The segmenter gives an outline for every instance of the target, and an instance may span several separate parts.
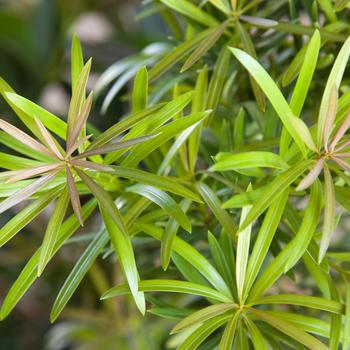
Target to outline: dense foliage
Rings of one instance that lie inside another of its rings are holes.
[[[350,52],[348,1],[309,1],[162,0],[146,2],[142,16],[160,15],[171,32],[171,38],[163,43],[152,43],[141,52],[115,63],[101,75],[95,86],[95,95],[101,100],[101,119],[121,91],[126,91],[123,98],[130,102],[130,112],[102,132],[87,122],[94,98],[93,92],[86,93],[92,59],[85,61],[78,37],[74,36],[71,49],[71,100],[67,118],[61,118],[16,93],[5,80],[0,79],[0,93],[21,121],[21,128],[0,119],[0,142],[6,147],[0,154],[2,171],[0,177],[1,213],[23,205],[0,230],[0,246],[5,245],[48,207],[54,208],[43,231],[42,244],[27,263],[2,302],[0,318],[5,319],[55,256],[65,246],[83,242],[85,250],[70,272],[53,302],[51,322],[61,317],[74,323],[61,334],[53,327],[49,348],[60,348],[55,339],[73,348],[96,349],[137,349],[283,349],[350,349],[350,286],[348,264],[350,257],[346,221],[350,207],[350,144],[348,130],[350,126],[350,88],[345,75]],[[102,301],[94,308],[96,313],[65,309],[87,273],[91,272]],[[92,232],[83,229],[89,220],[101,222],[101,228]],[[96,261],[113,267],[103,271]],[[141,323],[147,309],[152,315],[145,315],[150,321]]]

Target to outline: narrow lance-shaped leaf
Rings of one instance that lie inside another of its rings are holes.
[[[126,227],[121,215],[109,193],[97,184],[87,175],[83,171],[76,169],[77,174],[88,187],[98,201],[101,209],[101,213],[115,250],[116,250],[118,256],[132,294],[137,305],[142,314],[145,312],[145,306],[144,297],[138,292],[138,274],[133,251],[127,228]]]
[[[286,264],[284,270],[286,272],[296,264],[298,260],[302,257],[309,245],[312,238],[315,233],[320,216],[321,212],[322,194],[322,189],[319,181],[318,180],[312,185],[310,197],[307,207],[303,216],[303,220],[297,233],[291,243],[292,246],[291,253],[287,263]]]
[[[255,350],[268,350],[268,345],[267,347],[266,341],[264,337],[261,333],[259,329],[255,324],[255,323],[251,321],[248,317],[245,317],[244,319],[248,329]]]
[[[56,156],[57,158],[62,160],[63,158],[61,148],[57,142],[45,127],[41,121],[37,118],[35,118],[35,121],[42,136],[46,144]]]
[[[164,233],[162,237],[161,246],[161,261],[163,269],[166,270],[169,264],[174,240],[179,227],[179,223],[173,218],[170,218],[166,226],[165,225]],[[187,199],[183,199],[178,206],[186,213],[190,206],[191,205],[191,201]]]
[[[300,71],[299,76],[296,83],[290,103],[290,107],[295,116],[299,116],[301,112],[303,105],[309,89],[313,75],[315,70],[320,48],[320,35],[318,30],[315,31],[307,46],[306,51],[302,65]],[[283,130],[280,143],[281,154],[283,155],[287,153],[288,147],[290,143],[290,136],[284,128]]]
[[[215,28],[215,30],[210,33],[207,37],[205,41],[202,42],[188,58],[184,64],[181,69],[181,73],[185,72],[187,70],[201,58],[205,53],[211,49],[211,48],[223,34],[226,28],[230,22],[230,20],[227,20]]]
[[[60,166],[59,162],[55,164],[45,164],[40,166],[27,169],[8,171],[7,171],[0,173],[0,179],[5,178],[7,178],[7,183],[11,183],[37,176],[38,175],[50,172],[50,171],[54,170]]]
[[[200,112],[200,111],[205,109],[206,99],[205,99],[207,91],[208,79],[208,70],[205,66],[198,74],[193,98],[192,103],[192,107],[191,109],[192,113]],[[198,156],[200,140],[202,125],[199,125],[192,133],[189,138],[188,148],[189,170],[193,173],[195,168],[196,162]]]
[[[35,281],[37,278],[37,270],[40,253],[40,247],[31,258],[26,265],[4,299],[0,311],[0,320],[4,319],[16,305],[25,293]],[[53,251],[51,257],[57,252],[64,243],[79,227],[79,223],[74,213],[63,223],[60,229],[56,243]],[[86,219],[90,216],[96,207],[96,200],[92,199],[82,207],[83,214],[83,218]]]
[[[77,120],[80,112],[81,112],[85,99],[86,87],[91,67],[91,58],[85,65],[80,73],[74,90],[72,96],[70,103],[68,114],[67,131],[67,146],[69,149],[74,141],[72,138],[72,133],[76,125]]]
[[[62,223],[68,207],[69,199],[68,189],[65,188],[62,193],[59,197],[57,201],[54,209],[47,226],[42,244],[38,266],[38,276],[40,276],[50,259],[57,239],[60,227]]]
[[[335,119],[338,105],[338,92],[335,86],[332,87],[330,94],[330,99],[328,103],[327,116],[325,121],[323,139],[324,147],[327,152],[328,150],[328,141],[330,137]]]
[[[73,176],[69,165],[67,163],[66,166],[66,174],[67,184],[69,191],[70,198],[73,210],[77,217],[79,221],[81,226],[83,226],[82,212],[81,207],[79,195],[77,190]]]
[[[325,162],[325,158],[321,157],[316,163],[312,169],[304,178],[299,184],[296,189],[298,191],[302,191],[306,189],[312,185],[318,177],[322,170],[324,166]]]
[[[302,153],[305,155],[306,153],[304,145],[304,141],[298,130],[295,126],[291,119],[295,118],[288,104],[280,91],[273,80],[264,69],[261,65],[250,56],[244,52],[238,49],[230,48],[231,51],[234,55],[240,62],[248,71],[252,75],[266,95],[279,116],[284,125],[292,137],[298,145]]]
[[[243,292],[245,283],[246,272],[248,261],[251,234],[252,223],[243,230],[239,232],[237,242],[236,268],[236,275],[237,291],[239,299],[242,303],[243,296]],[[251,206],[246,206],[242,208],[240,220],[240,224],[243,223],[251,208]],[[253,188],[249,185],[246,192],[248,192]]]
[[[0,232],[0,247],[4,245],[7,242],[15,235],[19,232],[48,206],[61,190],[62,189],[58,188],[43,195],[38,198],[28,205],[17,214],[11,218],[8,222],[1,227]]]
[[[72,92],[73,92],[77,83],[78,78],[82,70],[84,65],[83,56],[81,45],[78,37],[76,33],[75,33],[73,37],[71,49],[71,72],[72,88]]]
[[[51,311],[50,318],[51,322],[54,322],[60,314],[71,297],[83,278],[105,246],[108,241],[108,234],[104,228],[102,231],[98,233],[88,246],[77,262],[62,286],[56,298],[53,306]]]
[[[321,144],[322,144],[325,125],[327,119],[328,107],[331,100],[332,88],[338,90],[345,70],[350,53],[350,38],[348,38],[343,45],[334,63],[330,74],[322,97],[319,114],[317,128],[317,145],[320,149]]]
[[[241,315],[241,311],[237,310],[234,314],[229,321],[226,326],[218,348],[220,350],[231,350],[235,336],[237,325],[238,320]]]
[[[211,319],[200,326],[188,337],[185,340],[178,348],[178,350],[197,349],[199,346],[207,338],[217,329],[221,326],[226,323],[230,316],[231,315],[221,315]]]
[[[174,327],[171,331],[171,334],[174,334],[180,332],[196,323],[201,323],[235,308],[237,308],[237,305],[232,303],[219,303],[221,304],[216,304],[206,307],[195,312],[183,319],[178,323]]]
[[[122,149],[127,149],[135,145],[137,145],[143,142],[151,139],[157,136],[157,134],[153,134],[155,135],[148,135],[131,139],[124,141],[109,144],[95,148],[92,149],[79,154],[73,158],[77,159],[89,157],[94,155],[103,154]]]
[[[251,38],[249,34],[242,24],[238,21],[237,23],[237,27],[241,42],[244,50],[250,55],[256,59],[257,59],[257,57],[255,49]],[[260,110],[265,111],[265,97],[259,86],[250,74],[249,73],[249,77],[253,91],[254,94],[258,105],[260,109]]]
[[[221,293],[214,289],[206,286],[185,281],[169,280],[161,279],[163,280],[144,280],[139,282],[139,287],[140,291],[149,292],[160,292],[183,293],[193,295],[197,295],[205,297],[216,300],[220,302],[228,303],[232,302],[231,300]],[[101,298],[102,300],[105,299],[123,295],[128,294],[130,291],[128,285],[121,285],[112,288],[104,293]]]
[[[220,153],[214,157],[217,162],[208,170],[215,171],[226,171],[238,169],[242,169],[260,167],[268,167],[286,170],[290,166],[279,156],[271,152],[252,151],[250,152],[236,153],[232,154],[227,152]]]
[[[191,224],[189,220],[186,215],[176,202],[166,193],[158,189],[148,185],[141,184],[137,184],[128,188],[126,191],[136,193],[147,198],[158,205],[163,209],[183,227],[186,231],[191,232]]]
[[[213,17],[196,6],[190,2],[186,0],[161,0],[161,2],[170,7],[176,11],[206,26],[214,26],[217,24],[217,20]]]
[[[344,121],[339,128],[335,134],[333,139],[329,147],[329,151],[332,153],[340,140],[345,134],[348,129],[349,129],[350,125],[350,114],[349,112]]]
[[[325,164],[324,169],[324,220],[322,234],[319,255],[319,264],[323,260],[329,245],[332,233],[334,229],[335,211],[335,198],[333,180],[329,169]]]
[[[264,321],[283,333],[287,334],[287,335],[296,340],[300,343],[304,345],[313,350],[326,350],[329,348],[321,342],[316,338],[312,336],[300,329],[288,322],[273,316],[269,313],[265,311],[261,311],[256,309],[250,309],[253,313],[255,315],[260,319]]]
[[[146,108],[147,107],[148,89],[148,75],[147,68],[144,66],[139,69],[139,70],[136,75],[134,81],[134,85],[132,95],[132,113],[135,113]]]
[[[213,191],[206,184],[202,183],[197,183],[196,187],[204,200],[209,207],[213,212],[215,216],[220,223],[224,228],[226,233],[233,238],[235,237],[236,233],[236,229],[232,219],[229,214],[225,210],[221,208],[221,203]]]
[[[85,126],[92,106],[93,92],[91,92],[84,103],[83,104],[81,109],[76,119],[74,127],[70,132],[71,132],[69,139],[67,139],[66,150],[67,155],[69,155],[74,152],[74,150],[78,148],[78,146],[76,146],[78,139],[81,133]]]
[[[346,285],[346,300],[345,317],[345,321],[343,335],[343,350],[349,350],[350,348],[350,286],[348,282]]]
[[[45,175],[34,181],[29,185],[17,191],[11,196],[6,199],[0,203],[0,213],[1,213],[10,208],[25,200],[35,193],[39,191],[42,188],[55,177],[58,172],[59,171],[53,171],[46,175]]]
[[[18,140],[25,145],[45,155],[47,155],[51,157],[54,156],[54,153],[48,149],[43,145],[25,133],[19,129],[10,124],[3,120],[0,120],[0,128],[4,130],[4,131]]]
[[[22,111],[24,112],[32,118],[33,118],[33,124],[35,125],[34,119],[39,118],[44,125],[48,129],[60,137],[60,138],[65,139],[66,137],[66,132],[67,126],[64,121],[35,103],[17,94],[8,92],[6,95],[11,102],[13,104]]]
[[[280,221],[283,214],[288,197],[289,193],[289,189],[282,192],[275,200],[270,207],[267,212],[261,227],[259,231],[251,254],[249,260],[246,275],[244,290],[244,301],[248,296],[249,292],[258,274],[263,263]]]
[[[307,169],[311,162],[312,161],[307,160],[295,165],[281,174],[272,181],[266,188],[263,193],[255,203],[244,221],[240,227],[240,231],[244,229],[261,214],[267,209],[272,202],[280,193],[286,189]]]

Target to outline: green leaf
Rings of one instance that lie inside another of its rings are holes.
[[[244,50],[245,51],[254,58],[257,59],[257,57],[253,42],[249,34],[243,25],[238,21],[237,24],[238,33]],[[265,111],[265,97],[259,86],[251,75],[249,75],[251,85],[258,105],[260,110]]]
[[[265,189],[263,193],[257,200],[254,204],[252,208],[241,226],[240,226],[239,230],[245,229],[249,224],[255,220],[270,206],[273,201],[279,194],[290,186],[308,167],[312,162],[307,160],[306,161],[302,161],[291,168],[287,170],[274,179]]]
[[[43,242],[41,248],[39,261],[38,266],[38,278],[42,273],[50,259],[58,236],[59,230],[65,216],[69,202],[69,193],[67,188],[65,188],[59,197],[57,201],[54,209],[47,226],[44,236]]]
[[[173,251],[178,254],[187,261],[201,273],[214,287],[229,298],[233,298],[227,285],[221,276],[214,267],[210,264],[206,258],[202,255],[194,248],[183,240],[175,236],[173,244]],[[136,224],[135,226],[139,229],[158,240],[162,240],[163,230],[156,227],[152,225],[142,224]]]
[[[196,184],[197,189],[205,202],[212,211],[219,222],[224,228],[226,233],[233,238],[236,236],[236,229],[233,221],[230,216],[225,210],[221,208],[221,203],[218,198],[212,190],[206,184],[201,182]]]
[[[276,317],[272,316],[272,314],[266,311],[261,311],[254,309],[250,309],[255,316],[269,324],[273,327],[285,334],[296,340],[300,343],[304,345],[313,350],[325,350],[329,348],[317,339],[309,334],[298,328],[289,322]]]
[[[237,305],[232,303],[220,303],[203,308],[198,311],[193,313],[185,318],[175,325],[171,331],[171,334],[174,334],[180,332],[189,327],[197,323],[202,323],[212,318],[225,313],[230,310],[237,308]]]
[[[322,310],[326,311],[331,313],[342,314],[344,309],[343,305],[339,302],[319,297],[309,296],[305,295],[289,294],[278,294],[262,297],[253,301],[251,305],[275,304],[280,304],[295,305]]]
[[[72,96],[70,103],[68,114],[67,129],[67,133],[66,137],[68,150],[72,146],[75,140],[72,138],[73,130],[77,127],[77,123],[79,115],[82,110],[85,101],[86,93],[86,89],[88,78],[90,73],[91,65],[91,58],[85,65],[81,71],[78,77]]]
[[[119,166],[112,166],[115,175],[134,181],[156,187],[162,190],[170,192],[175,194],[192,200],[196,202],[202,203],[202,202],[198,195],[179,183],[176,178],[173,178],[169,176],[164,176],[156,175],[152,173],[132,168]]]
[[[178,348],[178,350],[197,349],[200,344],[207,338],[217,329],[224,324],[225,324],[230,317],[229,315],[222,315],[211,319],[203,324],[199,327],[188,337],[185,340]]]
[[[82,171],[78,169],[75,169],[77,173],[82,180],[88,187],[98,201],[100,206],[102,216],[114,248],[119,258],[120,263],[125,275],[136,303],[141,313],[145,313],[145,304],[144,297],[138,291],[138,273],[133,250],[127,228],[119,211],[109,193],[107,192]]]
[[[246,272],[248,262],[251,233],[252,225],[248,225],[245,229],[239,232],[237,240],[236,266],[236,276],[237,292],[240,302],[243,302],[243,292],[245,284]],[[242,208],[240,220],[240,224],[244,221],[248,214],[252,206],[246,206]],[[246,192],[248,192],[253,188],[249,185]]]
[[[300,114],[306,98],[311,82],[316,66],[320,48],[320,35],[318,30],[315,31],[307,46],[305,48],[305,55],[303,55],[303,59],[298,79],[296,83],[290,103],[290,107],[295,116],[299,116]],[[282,136],[280,147],[281,147],[281,154],[283,155],[287,152],[290,141],[290,137],[285,131]]]
[[[219,301],[225,303],[231,303],[231,300],[221,293],[211,288],[201,285],[189,282],[184,281],[170,280],[165,280],[155,279],[153,280],[147,280],[139,281],[139,290],[145,292],[161,292],[182,293],[201,296]],[[101,298],[102,300],[119,296],[127,294],[130,292],[128,285],[124,285],[116,286],[112,288],[103,294]]]
[[[223,335],[220,342],[218,350],[231,350],[232,348],[233,343],[237,326],[237,324],[238,320],[241,315],[241,311],[237,310],[226,325]]]
[[[191,108],[192,113],[196,113],[201,111],[205,109],[206,101],[206,97],[208,82],[208,70],[205,66],[198,74],[194,93],[192,101],[192,110]],[[202,128],[200,124],[192,133],[189,138],[188,150],[189,166],[192,173],[194,172],[198,155],[200,143],[200,137]]]
[[[205,55],[205,53],[211,49],[222,35],[225,32],[226,28],[230,22],[230,20],[226,20],[221,24],[214,28],[216,29],[210,33],[207,37],[205,41],[201,42],[200,44],[195,50],[188,58],[185,62],[181,69],[181,73],[185,72],[187,70],[200,59]]]
[[[7,242],[19,232],[38,215],[51,203],[61,190],[62,189],[58,188],[45,194],[36,199],[8,221],[5,225],[1,227],[0,232],[0,247],[4,245]]]
[[[229,15],[231,12],[230,8],[228,4],[227,0],[208,0],[212,5],[216,7],[224,13]]]
[[[274,311],[269,311],[269,313],[277,318],[287,321],[291,323],[295,326],[309,333],[311,333],[328,338],[330,333],[330,323],[316,318],[307,316],[300,314],[288,312]]]
[[[312,238],[315,233],[320,216],[321,212],[322,198],[322,189],[319,181],[316,181],[312,186],[310,198],[299,229],[296,235],[290,243],[292,247],[290,256],[285,266],[284,271],[286,272],[294,266],[304,254],[306,250],[309,245]]]
[[[105,229],[102,229],[94,238],[88,246],[75,265],[66,279],[59,292],[57,296],[51,311],[50,318],[51,322],[54,322],[60,314],[70,299],[77,288],[88,271],[107,243],[109,239],[108,235]]]
[[[350,52],[350,38],[348,38],[343,45],[334,63],[326,84],[322,98],[319,112],[317,128],[317,146],[320,148],[323,141],[323,137],[325,125],[327,118],[328,108],[331,98],[332,89],[339,90],[340,84],[349,58]]]
[[[159,128],[157,131],[159,134],[150,140],[146,142],[141,145],[135,147],[132,151],[125,159],[122,163],[123,166],[128,166],[132,167],[135,166],[148,155],[160,146],[184,130],[198,123],[198,124],[202,122],[211,112],[210,110],[203,112],[197,113],[181,118],[175,120]]]
[[[343,350],[349,350],[350,348],[350,286],[347,282],[346,287],[346,302],[345,317],[345,321],[343,335]]]
[[[320,246],[319,256],[318,258],[319,264],[323,260],[329,245],[331,239],[331,235],[334,229],[335,211],[335,198],[333,180],[330,172],[326,164],[324,167],[324,218],[322,236]]]
[[[81,45],[77,34],[75,33],[73,37],[72,45],[71,50],[71,71],[72,89],[72,93],[74,90],[78,80],[78,78],[83,68],[84,64],[83,55]]]
[[[148,89],[148,73],[147,68],[144,66],[138,70],[134,80],[134,85],[132,95],[132,112],[133,114],[146,108],[147,107]]]
[[[149,75],[149,80],[154,81],[160,77],[172,67],[181,60],[185,57],[206,39],[208,35],[209,35],[216,30],[216,27],[210,28],[200,32],[193,36],[189,39],[183,43],[179,45],[174,49],[167,54],[150,70]]]
[[[298,119],[293,114],[293,113],[278,87],[273,80],[259,63],[246,53],[238,49],[230,48],[231,51],[234,55],[255,79],[270,101],[290,135],[295,141],[304,155],[306,155],[306,152],[304,144],[305,141],[297,128],[293,119]]]
[[[210,15],[188,1],[186,0],[161,0],[162,3],[180,13],[183,15],[188,17],[204,25],[205,26],[213,26],[217,25],[217,20]]]
[[[170,260],[171,254],[173,247],[173,242],[179,228],[178,222],[172,217],[167,223],[162,237],[161,246],[161,261],[163,269],[166,270],[168,267]],[[190,206],[192,202],[189,200],[185,199],[180,202],[179,207],[186,213]]]
[[[244,290],[244,301],[248,296],[249,292],[261,268],[275,234],[280,221],[284,211],[287,200],[288,200],[289,190],[287,189],[280,194],[273,202],[269,208],[266,214],[263,222],[259,231],[252,251],[250,256],[246,273],[245,283]]]
[[[30,259],[9,291],[3,301],[0,312],[0,320],[2,320],[9,315],[9,314],[25,293],[35,281],[37,278],[38,265],[40,254],[40,247]],[[61,225],[54,248],[50,258],[57,252],[64,243],[79,227],[79,222],[74,213]],[[92,199],[82,207],[83,219],[86,220],[92,213],[96,207],[97,204],[95,199]]]
[[[167,193],[149,185],[140,184],[136,184],[126,189],[127,192],[132,192],[140,195],[150,200],[158,205],[167,212],[169,216],[176,220],[186,231],[191,232],[191,224],[188,218],[181,208]]]
[[[260,167],[264,167],[275,168],[285,170],[289,167],[287,163],[279,156],[271,152],[265,152],[254,151],[248,152],[232,154],[226,152],[217,154],[214,159],[218,162],[212,166],[209,170],[214,171],[227,171],[239,169],[246,169]]]
[[[268,345],[267,347],[266,341],[264,337],[261,333],[257,326],[248,317],[244,317],[250,336],[255,350],[268,350]]]
[[[145,299],[143,293],[139,291],[139,277],[132,245],[131,240],[121,229],[120,227],[115,224],[115,220],[110,216],[108,212],[105,208],[101,206],[101,212],[103,220],[106,226],[108,232],[114,249],[119,259],[120,264],[126,278],[133,297],[138,308],[141,314],[145,315]]]
[[[117,137],[130,128],[138,124],[143,122],[145,118],[151,115],[165,105],[164,103],[161,103],[143,110],[127,116],[121,121],[115,124],[101,134],[97,136],[95,140],[91,143],[87,149],[88,150],[94,149],[99,147],[107,143],[113,139]]]
[[[45,127],[57,135],[64,140],[66,137],[66,133],[67,127],[66,123],[54,115],[38,105],[23,97],[14,93],[6,93],[7,98],[19,109],[25,113],[32,118],[34,124],[34,119],[37,118],[45,125]]]

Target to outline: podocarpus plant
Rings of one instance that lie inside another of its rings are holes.
[[[24,132],[1,119],[0,142],[17,153],[1,153],[1,195],[0,212],[8,210],[20,202],[30,202],[0,229],[0,245],[5,244],[52,202],[56,201],[40,247],[29,261],[3,301],[0,316],[5,318],[59,250],[90,216],[100,215],[103,223],[100,231],[82,237],[89,243],[59,291],[52,309],[51,320],[56,320],[97,258],[111,259],[116,254],[125,280],[102,294],[103,300],[130,294],[142,314],[147,310],[166,320],[147,325],[151,332],[168,332],[168,319],[174,320],[168,345],[180,349],[339,349],[350,349],[350,298],[349,273],[345,263],[350,261],[346,231],[341,244],[329,247],[336,228],[342,226],[350,206],[349,198],[350,146],[348,131],[350,124],[350,90],[343,78],[350,53],[347,1],[290,2],[209,0],[204,2],[184,0],[149,1],[147,13],[159,12],[179,42],[175,48],[159,44],[113,65],[102,74],[96,86],[97,94],[102,95],[112,82],[102,105],[104,113],[126,82],[134,76],[130,100],[131,112],[103,133],[89,135],[87,120],[92,103],[92,92],[87,98],[85,93],[91,62],[84,63],[78,37],[74,38],[72,46],[72,97],[66,122],[14,92],[6,82],[0,81],[1,93],[23,123]],[[114,344],[116,330],[106,337],[104,330],[94,332],[89,344]],[[104,319],[117,321],[123,315],[106,312]],[[120,342],[120,348],[135,349],[131,339]],[[313,24],[306,26],[299,23],[299,16],[308,17]],[[159,340],[151,348],[164,349]],[[131,333],[124,323],[117,326]],[[148,262],[136,266],[138,258]]]

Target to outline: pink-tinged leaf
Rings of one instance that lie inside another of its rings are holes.
[[[72,133],[76,126],[77,120],[80,113],[85,100],[85,92],[91,66],[91,58],[85,65],[80,73],[76,84],[73,92],[69,108],[68,116],[67,131],[67,144],[71,144],[75,142],[72,139]]]
[[[69,165],[66,164],[66,175],[67,183],[69,191],[72,207],[79,221],[81,226],[84,226],[83,222],[81,205],[79,196],[75,183],[73,176],[70,169]]]
[[[8,178],[7,182],[9,183],[18,181],[30,178],[41,174],[46,173],[59,167],[60,164],[46,164],[48,165],[44,165],[28,169],[19,170],[11,171],[7,172],[10,177]]]
[[[325,122],[323,134],[324,148],[327,152],[328,150],[328,141],[330,137],[332,130],[336,114],[338,103],[338,92],[336,86],[334,85],[331,90],[330,95],[327,112],[327,116]]]
[[[299,184],[296,189],[297,191],[301,191],[306,189],[311,186],[316,179],[319,175],[323,168],[325,162],[325,158],[323,157],[319,159],[314,167],[304,178]]]
[[[92,162],[83,160],[74,159],[70,162],[73,166],[77,166],[82,168],[86,168],[99,171],[108,172],[113,172],[113,168],[112,168],[109,166],[102,164]]]
[[[344,171],[350,172],[350,164],[345,161],[337,156],[334,155],[332,158],[339,166],[343,168]]]
[[[84,136],[86,137],[76,139],[76,141],[66,152],[66,159],[76,150],[93,136],[91,133],[90,135]]]
[[[350,145],[350,139],[348,140],[343,143],[338,147],[335,149],[335,152],[338,152],[344,149],[349,147]]]
[[[349,128],[350,126],[350,114],[349,112],[346,118],[337,131],[329,147],[329,151],[332,152],[335,148],[340,139],[341,139]]]
[[[89,115],[92,106],[93,96],[93,92],[91,92],[88,97],[84,103],[80,112],[75,122],[74,128],[72,128],[70,137],[67,140],[67,151],[73,147],[82,131],[85,125]]]
[[[62,153],[56,143],[56,141],[52,135],[50,133],[45,127],[42,122],[38,118],[34,118],[35,121],[41,134],[43,137],[43,139],[46,144],[50,149],[55,154],[58,159],[63,160],[63,157]]]
[[[19,203],[25,200],[37,192],[46,185],[49,181],[53,179],[59,171],[55,170],[56,171],[53,171],[48,174],[41,177],[29,185],[17,191],[10,197],[9,197],[0,203],[0,214]]]
[[[153,138],[159,134],[151,134],[153,135],[149,135],[135,138],[120,142],[109,144],[92,149],[82,153],[75,157],[75,159],[85,158],[91,156],[100,154],[104,154],[118,150],[128,148],[134,145],[136,145]]]
[[[335,209],[335,198],[334,187],[331,174],[327,166],[325,164],[324,169],[324,218],[322,235],[319,253],[319,263],[321,263],[325,255],[329,245],[332,233],[334,229]]]
[[[25,145],[33,149],[34,150],[46,155],[51,156],[49,157],[55,156],[53,152],[48,149],[43,145],[19,129],[14,126],[3,120],[0,120],[0,128],[13,137]]]

